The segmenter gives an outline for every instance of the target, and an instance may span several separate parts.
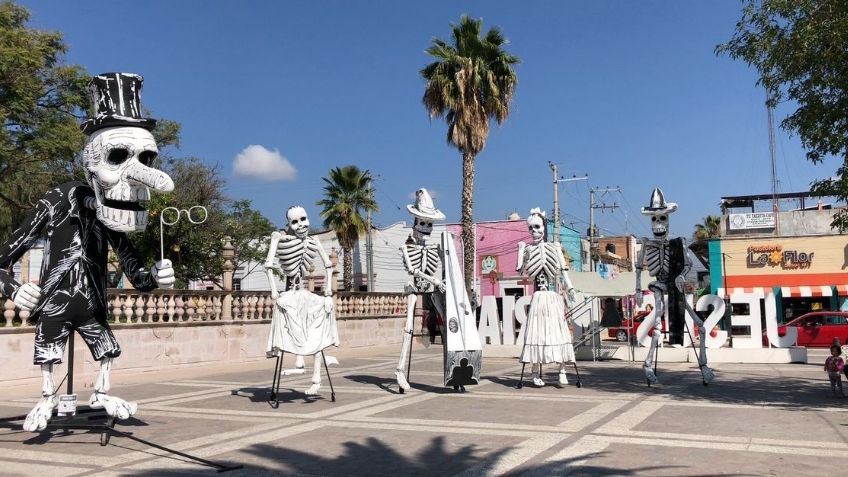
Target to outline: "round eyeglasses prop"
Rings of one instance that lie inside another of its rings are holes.
[[[179,209],[175,207],[167,207],[162,210],[160,214],[160,252],[161,260],[164,260],[164,225],[172,226],[179,222],[183,214],[188,221],[193,224],[202,224],[208,219],[208,212],[206,207],[197,205],[199,206],[193,206],[187,209]]]

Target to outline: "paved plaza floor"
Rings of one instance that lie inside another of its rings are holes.
[[[342,365],[330,368],[338,400],[332,403],[326,378],[319,398],[307,398],[301,393],[309,384],[309,374],[283,378],[281,404],[276,410],[267,403],[274,362],[270,360],[228,367],[204,367],[135,375],[122,371],[117,360],[112,393],[139,403],[139,413],[116,428],[136,439],[115,435],[107,446],[99,446],[99,434],[82,431],[31,433],[8,427],[0,429],[0,475],[146,475],[167,476],[211,474],[216,470],[162,448],[227,465],[244,466],[224,475],[437,476],[657,475],[678,476],[739,475],[838,475],[848,469],[848,399],[833,398],[817,355],[811,354],[811,364],[752,365],[716,364],[716,382],[704,388],[697,367],[690,364],[660,363],[658,385],[647,388],[639,364],[619,361],[579,363],[584,387],[571,385],[559,386],[553,365],[546,368],[547,387],[515,389],[521,366],[513,359],[483,358],[483,382],[461,394],[442,386],[441,348],[415,346],[411,390],[400,395],[394,382],[396,347],[334,351]],[[0,416],[26,414],[39,394],[38,384],[0,388]],[[91,391],[78,389],[82,401]]]

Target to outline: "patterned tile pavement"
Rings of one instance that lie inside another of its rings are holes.
[[[139,414],[116,428],[135,437],[113,436],[108,446],[99,446],[99,434],[80,431],[31,434],[11,427],[0,428],[1,475],[193,475],[215,473],[215,469],[164,448],[219,463],[244,466],[226,475],[435,476],[661,475],[678,476],[735,475],[823,475],[848,467],[848,399],[832,398],[821,365],[764,365],[720,364],[715,384],[703,387],[697,368],[687,364],[660,364],[658,387],[646,387],[638,364],[623,362],[580,362],[583,388],[573,385],[559,386],[553,365],[546,368],[549,386],[515,388],[521,367],[515,360],[484,358],[483,382],[462,394],[441,386],[441,348],[416,346],[412,371],[413,389],[401,396],[394,382],[396,350],[384,347],[365,350],[334,350],[342,366],[330,368],[338,400],[332,403],[326,377],[320,398],[306,398],[301,391],[309,386],[309,374],[283,377],[281,403],[277,410],[267,404],[273,360],[226,367],[201,367],[140,375],[122,374],[118,360],[113,394],[139,402]],[[0,386],[0,416],[26,414],[38,392],[37,386]],[[83,401],[88,390],[78,390]]]

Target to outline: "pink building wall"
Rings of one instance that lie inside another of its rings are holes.
[[[474,224],[476,239],[476,258],[475,263],[476,275],[480,281],[480,296],[501,296],[500,287],[497,281],[493,283],[488,275],[481,275],[481,259],[491,255],[497,262],[497,270],[499,279],[515,279],[521,277],[516,271],[518,242],[523,241],[530,243],[531,239],[525,220],[504,220],[500,221],[479,222]],[[446,228],[456,237],[455,245],[459,254],[462,254],[461,233],[461,226],[457,224],[446,224]],[[525,289],[525,294],[530,290]]]

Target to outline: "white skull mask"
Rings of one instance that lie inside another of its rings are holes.
[[[527,219],[528,229],[530,233],[534,243],[539,243],[543,240],[545,231],[544,222],[543,218],[537,214],[531,214]]]
[[[297,237],[303,239],[308,236],[310,223],[306,212],[304,208],[300,206],[293,206],[287,210],[288,229]]]
[[[426,237],[431,235],[433,228],[433,221],[429,219],[425,219],[417,217],[415,217],[413,227],[414,232],[418,234],[421,237]]]
[[[166,173],[148,166],[157,158],[158,149],[152,134],[145,129],[138,127],[115,127],[98,130],[90,136],[83,153],[83,163],[89,185],[94,189],[96,202],[95,206],[97,219],[112,230],[123,232],[143,231],[147,225],[148,215],[145,204],[150,198],[149,188],[164,192],[170,192],[175,187],[172,180]]]
[[[655,238],[664,238],[668,235],[669,219],[669,214],[660,214],[658,215],[653,215],[651,218],[652,225],[651,226]]]

